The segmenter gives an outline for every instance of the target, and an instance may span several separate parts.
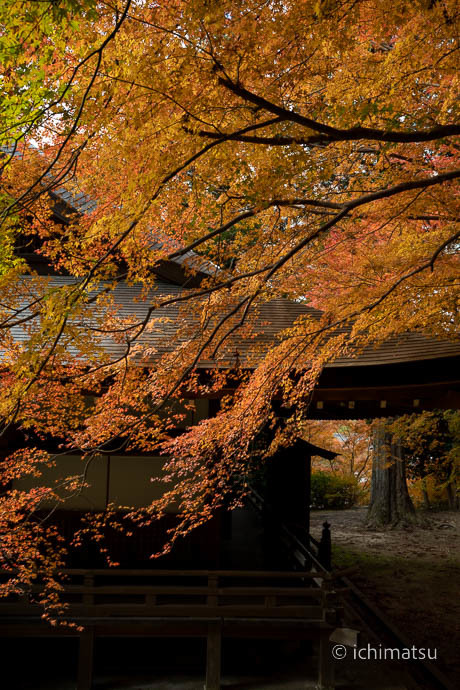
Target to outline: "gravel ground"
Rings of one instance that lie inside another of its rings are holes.
[[[312,516],[312,535],[320,538],[322,524],[326,519],[331,525],[333,552],[333,565],[337,567],[356,566],[357,572],[349,577],[389,618],[411,643],[419,647],[437,648],[438,656],[437,665],[454,684],[460,688],[460,597],[460,512],[431,512],[427,514],[429,529],[373,531],[367,529],[364,524],[366,509],[358,508],[344,511],[313,511]]]
[[[386,553],[395,556],[419,558],[423,560],[455,560],[460,561],[460,511],[452,512],[445,511],[424,513],[427,517],[429,529],[397,530],[377,531],[367,529],[364,523],[367,509],[360,507],[347,510],[327,511],[311,511],[311,532],[313,536],[319,539],[321,534],[322,524],[326,519],[331,525],[332,543],[341,546],[356,549],[363,553],[376,554]]]

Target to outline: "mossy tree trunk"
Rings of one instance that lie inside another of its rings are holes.
[[[393,440],[392,435],[388,432],[386,424],[383,422],[374,429],[374,441],[371,489],[371,499],[367,517],[367,523],[369,527],[379,528],[390,527],[404,527],[412,525],[417,521],[414,506],[408,492],[406,480],[406,468],[400,442]]]
[[[450,510],[459,510],[459,503],[457,493],[457,489],[456,482],[449,482],[446,488],[447,495],[448,499],[449,507]]]

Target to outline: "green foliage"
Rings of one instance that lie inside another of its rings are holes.
[[[24,267],[24,262],[14,255],[14,240],[13,233],[7,230],[0,239],[0,276],[3,276],[8,273],[12,269],[20,267]]]
[[[96,19],[95,0],[61,0],[57,2],[47,2],[4,0],[0,6],[0,146],[9,147],[28,132],[32,124],[39,124],[51,103],[57,103],[68,82],[68,67],[61,58],[66,50],[68,38],[78,33],[82,19],[88,22]],[[50,65],[58,73],[51,75]]]
[[[18,220],[17,216],[12,216],[9,220],[8,224],[5,223],[0,234],[0,278],[7,275],[11,270],[18,269],[25,270],[24,262],[20,258],[16,256],[15,247]],[[10,203],[10,198],[0,193],[0,211]]]
[[[320,509],[339,509],[350,508],[357,502],[359,490],[356,480],[352,477],[345,477],[323,472],[314,472],[311,477],[311,499],[313,508]]]

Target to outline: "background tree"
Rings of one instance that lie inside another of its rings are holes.
[[[367,525],[374,528],[380,528],[384,527],[397,528],[412,526],[417,522],[415,509],[408,490],[406,478],[406,461],[403,450],[401,440],[392,433],[391,424],[387,421],[380,421],[374,424],[373,433],[373,458],[370,503],[366,519]]]
[[[453,510],[458,509],[457,486],[458,469],[460,456],[459,413],[455,411],[443,410],[430,412],[426,411],[416,415],[406,415],[395,420],[391,427],[394,434],[400,440],[405,452],[408,477],[412,479],[421,479],[425,506],[430,508],[430,503],[426,478],[432,477],[436,486],[446,491],[449,507]]]
[[[303,437],[314,444],[337,453],[337,457],[327,460],[312,456],[312,502],[315,507],[347,507],[366,500],[369,492],[372,464],[372,428],[370,423],[365,420],[329,421],[322,420],[305,422]]]
[[[364,490],[369,484],[372,447],[372,437],[371,424],[366,420],[349,420],[345,421],[327,420],[311,421],[305,424],[305,439],[319,446],[337,452],[337,457],[329,461],[314,457],[314,467],[321,469],[328,469],[341,474],[354,477],[361,485]]]

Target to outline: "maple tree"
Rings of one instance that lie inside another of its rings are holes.
[[[371,462],[372,446],[372,435],[371,424],[366,420],[351,420],[343,421],[327,420],[307,422],[305,433],[305,438],[316,445],[337,452],[336,458],[329,460],[314,459],[314,466],[321,470],[330,471],[353,477],[362,484],[363,489],[367,487]]]
[[[154,519],[172,502],[178,502],[181,521],[171,540],[207,520],[231,489],[236,498],[246,491],[253,438],[275,417],[272,401],[276,395],[287,409],[296,409],[296,426],[308,415],[309,394],[325,362],[402,332],[422,330],[437,337],[455,337],[458,293],[458,34],[459,14],[456,0],[434,2],[225,0],[216,4],[205,0],[10,2],[1,9],[2,119],[0,309],[2,363],[0,412],[5,432],[17,427],[36,438],[60,438],[60,452],[81,452],[86,467],[109,447],[168,453],[164,477],[171,482],[162,499],[129,515],[140,523]],[[166,401],[221,391],[227,377],[221,370],[204,380],[196,372],[198,363],[227,357],[235,337],[251,340],[260,304],[279,297],[321,309],[320,314],[302,316],[268,348],[258,353],[215,418],[206,419],[179,437],[168,435],[178,416],[161,414]],[[21,566],[17,581],[29,581],[48,548],[39,549],[31,530],[36,530],[47,545],[59,540],[50,527],[30,521],[46,489],[6,492],[1,499],[1,522],[12,531],[1,553],[5,562]],[[17,474],[38,473],[57,458],[33,441],[5,460],[4,484]],[[183,258],[191,287],[185,294],[151,298],[161,262]],[[58,289],[49,278],[32,271],[13,249],[18,241],[34,243],[53,270],[75,278]],[[83,191],[97,201],[86,214],[51,215],[62,184],[76,196]],[[138,300],[147,306],[141,317],[120,313],[114,295],[119,280],[140,286]],[[168,351],[157,353],[142,338],[162,325],[169,306],[175,305],[177,328],[168,335]],[[60,506],[86,482],[86,470],[49,491]],[[191,249],[209,263],[206,277],[196,287],[197,264],[189,258]],[[113,359],[104,344],[108,336],[119,345],[122,354]],[[17,341],[19,327],[28,338]]]
[[[312,472],[312,504],[316,507],[346,507],[367,501],[369,493],[372,464],[372,424],[366,420],[312,420],[305,423],[303,432],[304,438],[315,445],[329,450],[338,454],[334,458],[328,459],[312,456],[311,468]]]

